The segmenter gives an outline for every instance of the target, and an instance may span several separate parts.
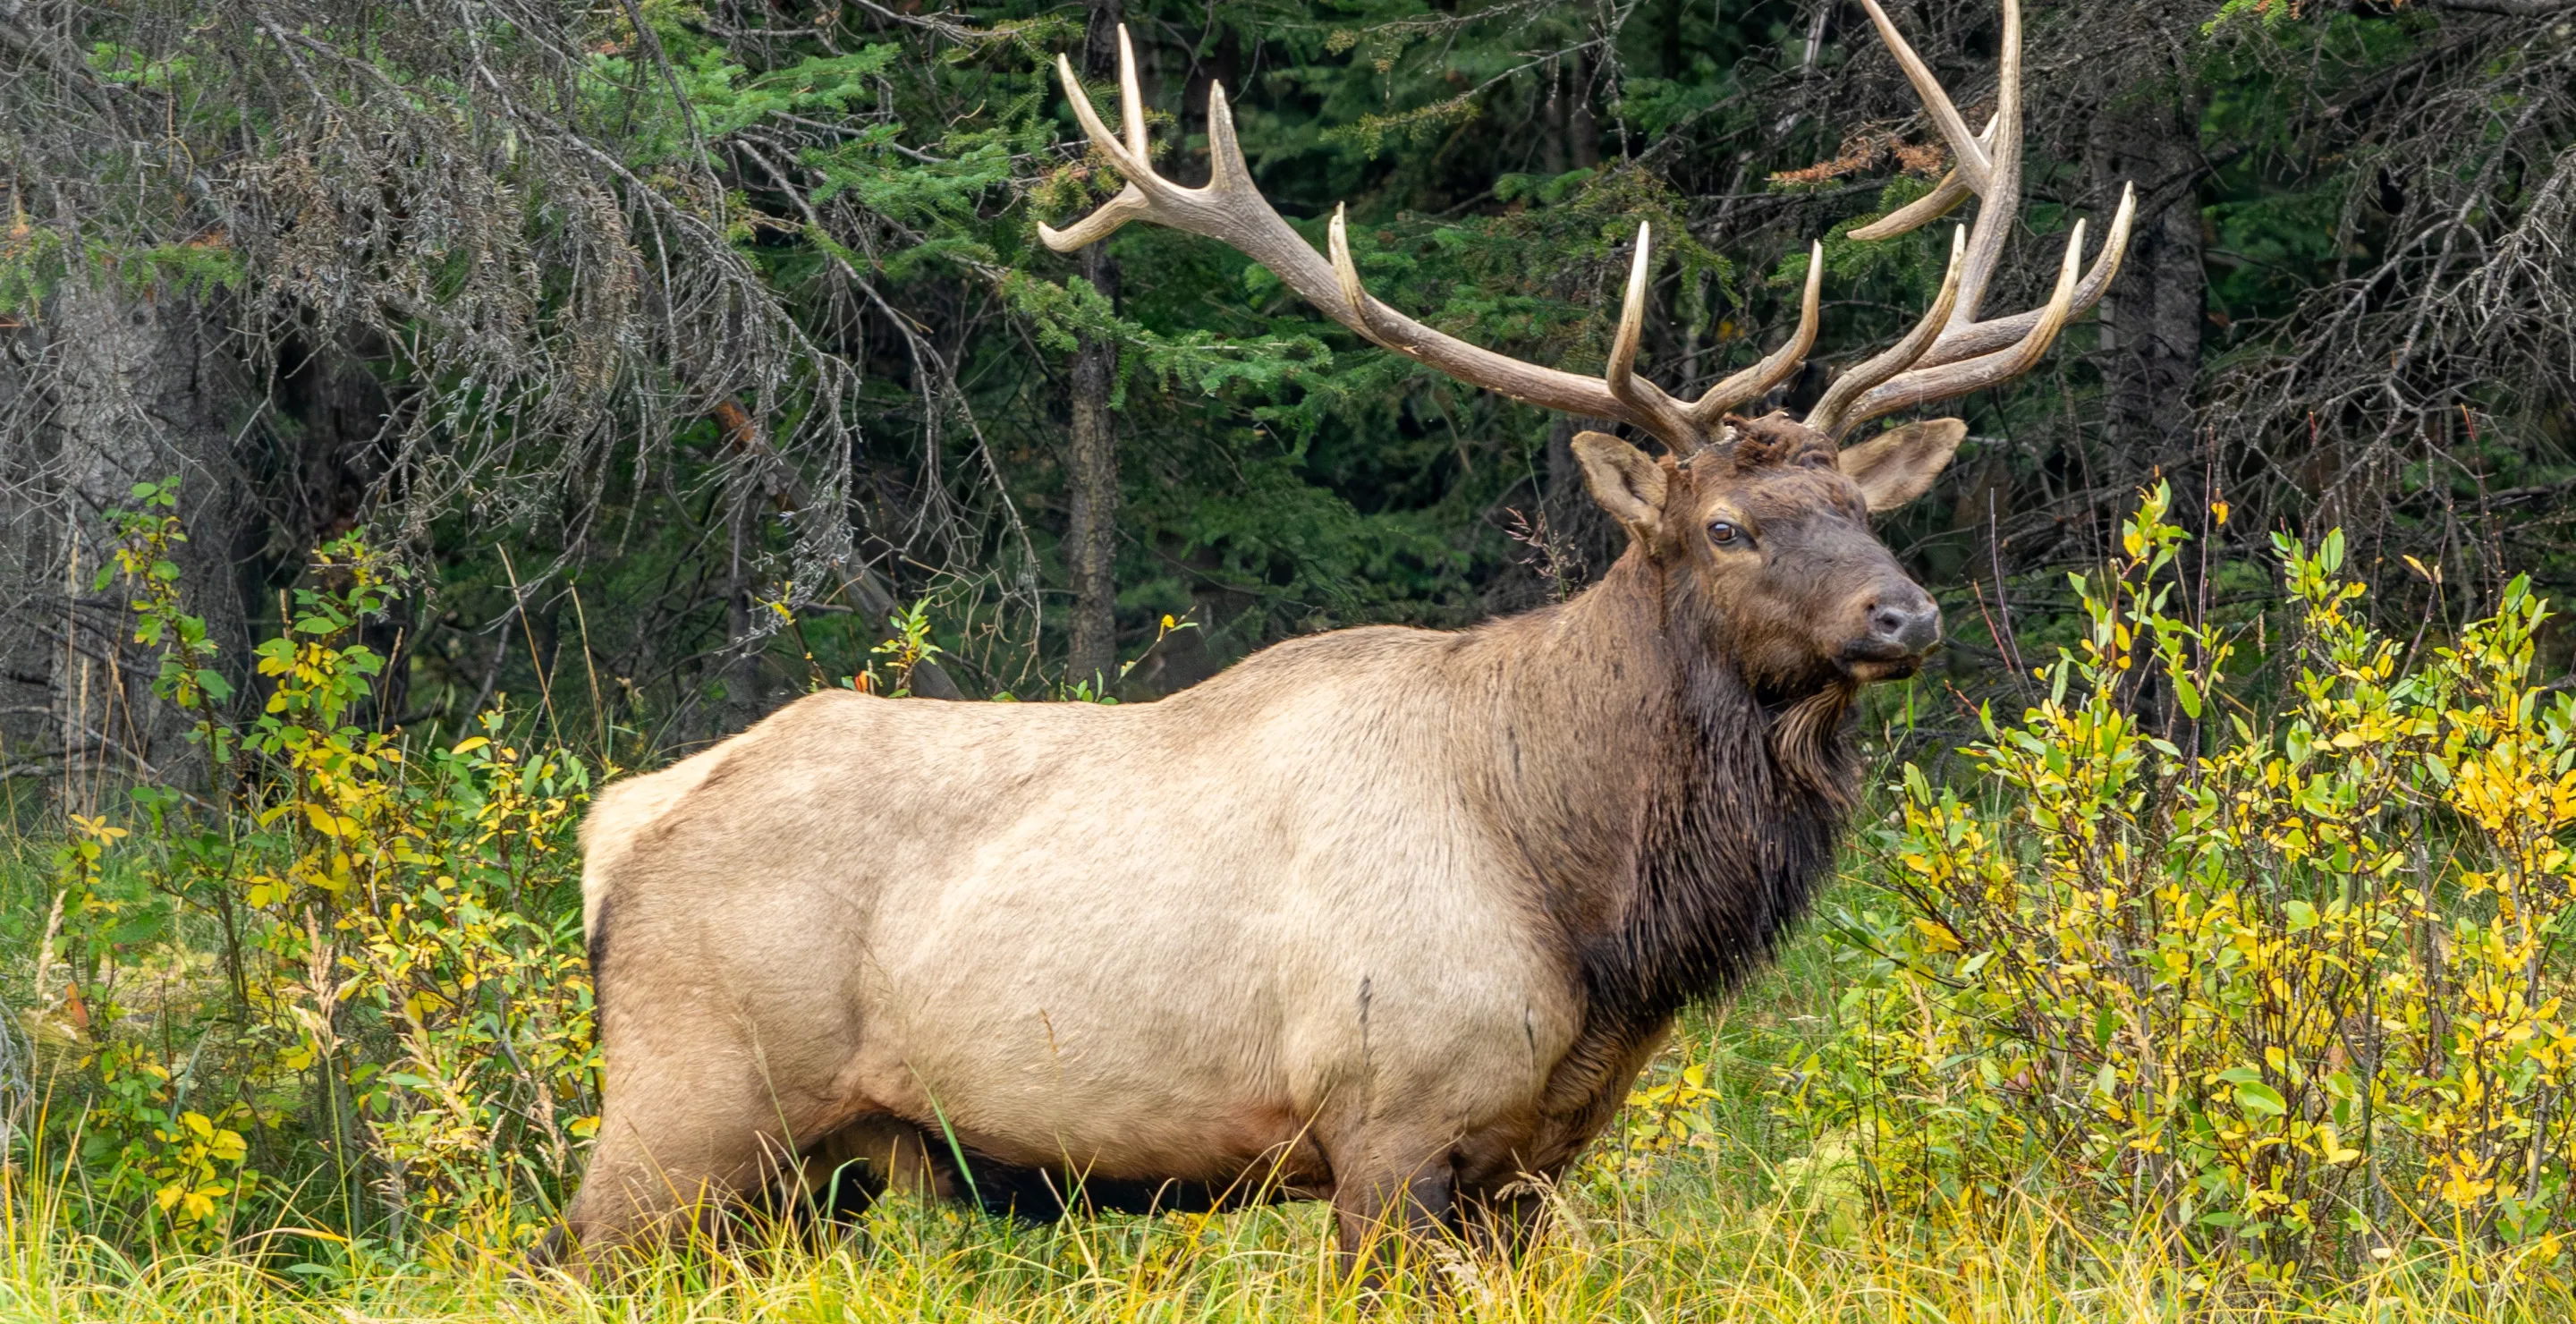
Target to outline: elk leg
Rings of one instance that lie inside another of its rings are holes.
[[[1365,1290],[1381,1289],[1402,1245],[1455,1230],[1454,1170],[1444,1146],[1404,1166],[1388,1163],[1361,1165],[1357,1171],[1344,1171],[1340,1163],[1332,1201],[1337,1221],[1337,1243],[1345,1275],[1358,1271],[1363,1254],[1370,1260],[1362,1284]]]
[[[762,1089],[696,1078],[650,1082],[660,1088],[637,1089],[647,1082],[627,1081],[628,1089],[612,1089],[592,1162],[563,1219],[572,1245],[567,1256],[556,1237],[540,1253],[583,1279],[604,1256],[669,1240],[688,1230],[713,1230],[720,1209],[793,1172],[796,1161],[781,1137],[778,1111]]]

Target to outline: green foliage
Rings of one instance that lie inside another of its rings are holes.
[[[383,657],[356,636],[407,588],[408,570],[351,533],[314,552],[281,632],[254,649],[266,700],[247,727],[225,725],[202,622],[178,610],[176,480],[135,486],[136,509],[110,515],[118,540],[98,584],[127,583],[140,642],[161,654],[154,692],[197,718],[194,738],[240,777],[199,815],[182,787],[142,786],[131,794],[150,834],[81,814],[56,857],[54,916],[37,959],[41,1034],[78,1121],[58,1147],[25,1155],[42,1171],[87,1183],[110,1230],[168,1247],[204,1247],[287,1218],[289,1207],[401,1244],[434,1233],[467,1250],[528,1240],[596,1126],[597,1062],[569,829],[591,786],[592,767],[558,748],[525,748],[498,708],[453,748],[422,750],[362,719],[383,676]],[[202,943],[204,921],[220,930],[219,955]],[[60,997],[50,996],[60,932]]]
[[[1837,920],[1870,972],[1841,1007],[1842,1032],[1803,1066],[1792,1107],[1856,1138],[1878,1197],[1905,1208],[1977,1214],[2026,1182],[2077,1193],[2120,1216],[2180,1229],[2203,1251],[2279,1276],[2397,1254],[2419,1238],[2514,1246],[2563,1269],[2576,1125],[2561,1103],[2576,1080],[2576,855],[2576,696],[2535,685],[2529,672],[2545,606],[2517,580],[2490,616],[2422,654],[2362,621],[2340,532],[2311,548],[2275,539],[2300,624],[2290,705],[2268,720],[2237,700],[2227,667],[2238,640],[2189,613],[2168,491],[2159,486],[2124,528],[2125,559],[2112,574],[2075,579],[2089,631],[2039,674],[2047,696],[1968,751],[1984,775],[1984,795],[1907,768],[1900,816],[1872,836],[1884,886]]]
[[[891,622],[894,634],[871,649],[871,657],[885,664],[890,674],[881,680],[874,661],[851,681],[853,688],[898,698],[911,696],[914,671],[924,662],[936,658],[942,650],[932,639],[933,627],[927,602],[916,602],[896,612]]]
[[[0,316],[41,317],[46,302],[70,279],[115,282],[128,292],[145,295],[161,288],[195,297],[240,286],[249,273],[221,236],[121,249],[93,239],[84,244],[54,228],[32,225],[22,210],[0,236]]]
[[[176,547],[187,540],[177,513],[178,480],[175,476],[157,483],[136,483],[128,493],[141,510],[111,509],[107,518],[116,540],[107,563],[100,567],[92,587],[103,591],[120,575],[133,595],[127,606],[136,616],[135,642],[160,653],[161,666],[151,685],[154,695],[201,719],[192,735],[204,742],[218,763],[231,757],[227,733],[214,723],[215,712],[232,697],[233,687],[218,669],[221,651],[209,636],[204,619],[181,610],[178,564],[171,558]]]

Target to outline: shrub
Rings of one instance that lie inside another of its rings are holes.
[[[2576,1038],[2564,998],[2576,983],[2570,828],[2576,818],[2576,696],[2531,685],[2532,642],[2546,609],[2518,579],[2491,615],[2429,650],[2377,633],[2354,614],[2363,587],[2340,579],[2344,541],[2274,539],[2299,624],[2288,660],[2297,672],[2268,720],[2238,698],[2228,668],[2239,631],[2187,616],[2169,493],[2159,487],[2124,526],[2125,561],[2108,575],[2074,578],[2089,631],[2036,676],[2047,692],[2012,725],[1984,713],[1985,739],[1968,750],[1986,794],[1941,786],[1909,764],[1891,823],[1866,834],[1879,868],[1867,899],[1833,919],[1868,973],[1842,1000],[1840,1030],[1793,1074],[1787,1105],[1854,1139],[1876,1198],[1902,1207],[1974,1215],[2019,1181],[2054,1183],[2107,1210],[2163,1226],[2191,1247],[2280,1275],[2390,1256],[2411,1239],[2500,1243],[2558,1260],[2576,1148]]]
[[[186,713],[208,760],[204,787],[136,786],[127,827],[81,814],[55,860],[53,916],[37,956],[38,1027],[49,1050],[56,1119],[49,1132],[17,1137],[36,1170],[90,1194],[80,1207],[106,1230],[178,1247],[216,1244],[238,1226],[277,1226],[295,1200],[297,1217],[405,1245],[453,1232],[484,1247],[531,1240],[596,1124],[596,1060],[570,827],[587,797],[594,769],[566,751],[523,740],[503,710],[482,714],[475,735],[429,750],[366,719],[384,661],[359,636],[407,587],[401,566],[350,534],[315,551],[279,634],[256,647],[262,711],[239,727],[219,715],[226,693],[201,622],[183,613],[172,559],[174,483],[136,485],[139,510],[111,516],[118,547],[98,585],[125,584],[141,643],[164,657],[153,693]]]

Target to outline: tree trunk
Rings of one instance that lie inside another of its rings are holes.
[[[1067,680],[1105,686],[1117,668],[1115,553],[1115,516],[1119,484],[1113,416],[1108,403],[1114,383],[1117,349],[1115,341],[1086,336],[1078,343],[1071,371],[1071,433],[1067,461],[1068,509],[1065,556],[1074,597],[1067,668]],[[1086,64],[1092,78],[1112,76],[1117,69],[1116,36],[1122,7],[1118,0],[1093,0],[1086,42]],[[1084,249],[1077,258],[1080,274],[1115,305],[1120,280],[1116,262],[1096,243]]]
[[[754,637],[753,568],[758,549],[757,506],[752,483],[746,478],[737,479],[728,517],[729,542],[726,602],[728,645],[722,669],[724,695],[719,715],[719,734],[733,734],[747,729],[767,714],[761,690],[761,666],[766,636]],[[542,668],[543,662],[532,655],[532,665]]]
[[[2095,194],[2107,212],[2124,182],[2135,182],[2142,204],[2131,252],[2100,306],[2102,359],[2106,395],[2105,441],[2122,472],[2101,476],[2124,485],[2152,464],[2174,465],[2193,451],[2193,398],[2205,315],[2206,285],[2197,187],[2202,159],[2198,137],[2202,91],[2159,80],[2146,86],[2112,91],[2093,127]]]
[[[133,485],[178,477],[184,544],[175,547],[184,610],[203,617],[234,681],[244,679],[250,630],[234,567],[253,517],[232,442],[248,398],[246,374],[222,350],[222,331],[214,312],[198,300],[164,290],[137,294],[111,282],[94,288],[75,279],[49,300],[42,321],[13,330],[0,386],[0,503],[0,618],[0,768],[38,763],[52,773],[65,803],[92,806],[116,783],[136,779],[194,786],[205,780],[204,760],[184,736],[194,722],[150,693],[158,656],[134,644],[130,589],[120,581],[93,587],[114,545],[106,512],[134,505]]]

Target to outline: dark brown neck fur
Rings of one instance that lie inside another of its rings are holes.
[[[1564,605],[1492,624],[1461,638],[1462,659],[1491,670],[1495,777],[1480,792],[1496,829],[1515,841],[1528,864],[1534,893],[1580,972],[1589,1001],[1587,1037],[1630,1042],[1659,1030],[1687,1001],[1723,992],[1762,963],[1831,865],[1847,807],[1852,760],[1841,722],[1852,690],[1832,680],[1796,693],[1760,694],[1710,642],[1724,638],[1724,625],[1694,596],[1689,574],[1665,575],[1633,548],[1597,586]]]

